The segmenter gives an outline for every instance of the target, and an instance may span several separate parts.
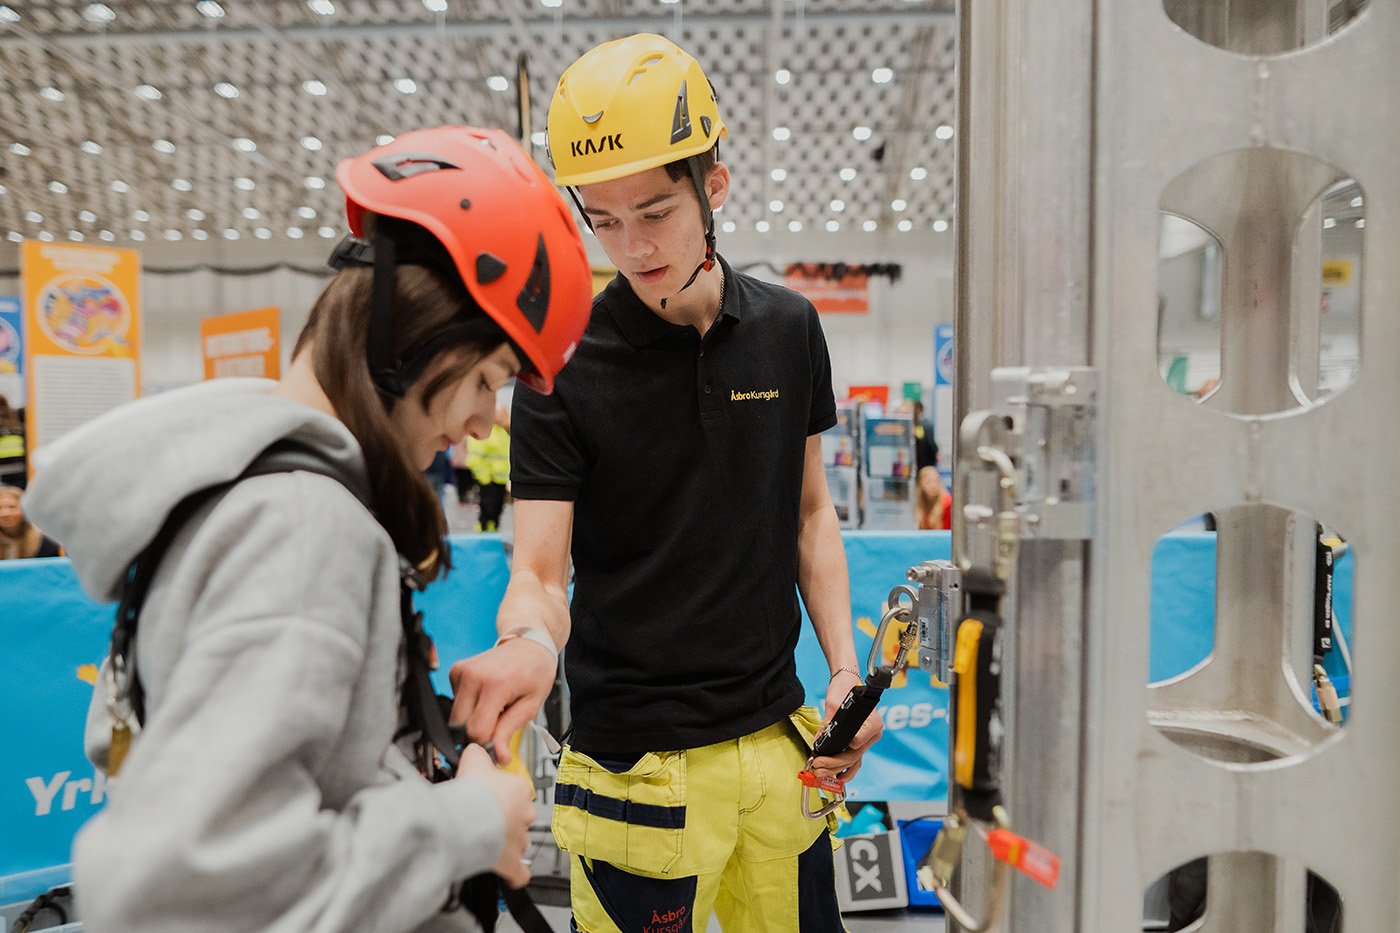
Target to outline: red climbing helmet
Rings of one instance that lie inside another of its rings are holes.
[[[365,212],[410,222],[427,230],[445,248],[463,284],[482,310],[501,327],[521,356],[520,380],[539,392],[551,393],[554,379],[575,350],[587,324],[591,310],[592,276],[582,241],[562,197],[541,170],[504,131],[463,126],[444,126],[404,133],[390,143],[340,163],[335,175],[346,195],[349,226],[355,239],[363,236]],[[370,361],[377,383],[388,362],[376,357],[388,340],[376,340],[372,323]],[[374,266],[373,245],[356,239],[361,254],[351,262]],[[391,309],[375,312],[381,338],[387,337]],[[347,256],[344,243],[336,255]]]

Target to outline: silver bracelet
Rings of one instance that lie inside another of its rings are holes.
[[[853,675],[859,680],[864,680],[860,672],[854,668],[849,666],[842,666],[833,671],[832,672],[829,681],[834,679],[837,673],[848,672]]]
[[[534,642],[549,650],[557,661],[559,653],[550,635],[542,629],[534,626],[520,626],[501,635],[496,642],[497,646],[507,641],[518,638]]]

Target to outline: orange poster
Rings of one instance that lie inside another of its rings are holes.
[[[858,404],[866,402],[878,402],[882,409],[887,409],[889,404],[889,385],[867,385],[863,386],[851,385],[849,389],[848,397],[850,401]]]
[[[785,286],[801,294],[808,299],[819,313],[865,314],[869,313],[869,277],[862,273],[848,273],[840,278],[834,278],[820,266],[810,267],[794,263],[786,268],[784,282]]]
[[[280,309],[275,306],[202,319],[201,324],[201,346],[204,362],[204,379],[233,376],[280,379]]]
[[[27,427],[30,450],[37,450],[76,427],[138,396],[140,381],[139,361],[141,321],[139,294],[140,260],[137,251],[28,240],[21,244],[21,288],[25,313],[25,368],[27,383]]]

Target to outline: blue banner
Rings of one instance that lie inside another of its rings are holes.
[[[25,404],[23,317],[21,300],[15,296],[0,295],[0,392],[14,408],[22,408]]]
[[[0,622],[0,667],[5,687],[0,693],[0,879],[0,888],[15,900],[34,895],[2,887],[7,876],[67,863],[73,834],[105,800],[106,784],[83,757],[82,732],[97,665],[106,653],[114,607],[94,604],[82,593],[67,559],[0,562],[0,592],[5,593],[5,613]],[[914,670],[898,680],[879,705],[886,731],[850,788],[853,799],[931,801],[935,810],[947,794],[947,690],[934,686],[928,675]],[[1156,682],[1192,669],[1208,656],[1213,642],[1215,537],[1212,533],[1173,533],[1158,543],[1153,563],[1150,677]],[[447,670],[452,661],[483,651],[495,641],[495,615],[509,576],[508,561],[499,535],[476,535],[452,539],[453,571],[418,599],[444,664],[435,676],[440,690],[448,691]],[[889,589],[905,581],[905,570],[916,563],[949,556],[948,532],[847,532],[844,537],[848,560],[857,654],[865,659]],[[828,680],[828,666],[809,624],[805,624],[797,650],[798,669],[809,702],[821,709]],[[1334,594],[1339,630],[1350,641],[1354,565],[1349,554],[1337,561]],[[1344,697],[1350,683],[1340,651],[1333,651],[1326,664]]]

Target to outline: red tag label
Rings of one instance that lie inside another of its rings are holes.
[[[1053,889],[1057,885],[1060,868],[1060,858],[1047,849],[1004,828],[998,828],[988,833],[988,845],[994,857],[1003,862],[1010,865],[1045,886]]]
[[[845,783],[831,777],[820,778],[813,772],[805,770],[798,774],[801,783],[806,786],[816,788],[834,794],[840,794],[844,792]]]

